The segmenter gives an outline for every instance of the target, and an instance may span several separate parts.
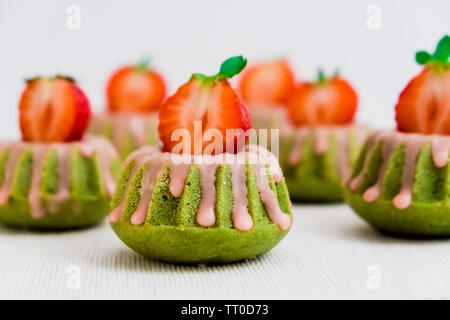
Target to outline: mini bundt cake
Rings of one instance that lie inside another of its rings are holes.
[[[149,66],[149,60],[143,60],[137,64],[123,67],[114,72],[108,81],[106,90],[108,107],[108,111],[102,114],[97,114],[92,117],[92,122],[89,127],[89,132],[96,134],[104,135],[114,144],[123,160],[133,151],[145,145],[155,145],[159,142],[157,129],[158,123],[158,111],[164,100],[166,95],[166,85],[163,77]]]
[[[289,118],[293,126],[285,126],[280,131],[280,163],[284,172],[291,197],[296,200],[305,201],[341,201],[343,197],[342,189],[343,185],[349,177],[351,170],[362,145],[368,129],[364,127],[353,125],[352,121],[357,107],[357,97],[355,92],[349,84],[337,75],[327,78],[319,71],[318,81],[310,83],[306,82],[298,85],[291,93],[287,102]]]
[[[107,112],[100,114],[94,114],[90,123],[88,131],[94,134],[102,135],[111,141],[118,151],[121,158],[124,159],[133,151],[138,149],[143,146],[148,145],[155,145],[159,142],[157,129],[158,123],[158,115],[153,113],[141,113],[119,112]]]
[[[424,65],[422,72],[412,79],[400,95],[396,107],[396,118],[398,131],[378,131],[371,133],[366,142],[345,193],[346,200],[356,213],[377,229],[400,235],[419,236],[450,236],[450,176],[449,172],[450,124],[450,64],[448,60],[450,53],[450,37],[446,36],[439,43],[434,55],[419,51],[416,56],[417,62]]]
[[[145,147],[131,154],[125,163],[123,174],[112,202],[113,210],[109,217],[112,227],[121,240],[135,251],[145,256],[169,262],[203,263],[208,262],[229,262],[257,256],[273,248],[286,234],[291,224],[290,201],[280,168],[276,166],[277,159],[265,149],[251,146],[249,151],[236,154],[224,154],[210,157],[178,155],[160,152],[156,147]],[[224,163],[222,156],[226,156],[228,165]]]
[[[83,137],[90,115],[90,107],[88,99],[72,78],[58,75],[50,78],[38,77],[28,80],[19,103],[19,119],[22,136],[22,141],[0,143],[0,222],[12,226],[25,228],[56,229],[79,228],[97,223],[107,215],[109,202],[114,191],[120,168],[117,152],[110,142],[102,137],[90,136]]]
[[[321,201],[340,201],[343,197],[342,187],[348,180],[368,131],[366,127],[350,126],[325,126],[321,127],[300,127],[286,133],[282,132],[280,150],[280,164],[285,174],[285,178],[291,197],[298,200]]]
[[[34,143],[24,142],[4,143],[0,144],[0,221],[10,226],[46,229],[58,229],[82,227],[94,224],[104,218],[109,210],[109,202],[115,189],[117,179],[120,174],[120,165],[115,149],[107,140],[100,137],[86,137],[85,141],[66,143]]]
[[[276,157],[265,148],[255,145],[245,145],[247,132],[252,127],[248,110],[227,80],[238,73],[246,66],[246,60],[239,56],[224,61],[217,75],[211,76],[196,73],[167,100],[160,110],[159,136],[163,144],[162,151],[155,147],[145,147],[131,154],[124,164],[123,173],[112,201],[112,211],[109,217],[113,229],[122,241],[134,250],[144,256],[169,262],[188,263],[225,263],[254,257],[270,250],[287,234],[292,222],[288,192]],[[207,130],[198,132],[199,125]],[[229,135],[229,130],[237,135]]]

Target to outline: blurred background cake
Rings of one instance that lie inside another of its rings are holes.
[[[90,107],[88,99],[72,78],[57,76],[49,78],[38,77],[28,80],[20,101],[20,125],[23,141],[0,143],[0,222],[16,227],[46,229],[56,229],[77,228],[95,224],[105,217],[108,211],[108,204],[115,189],[116,179],[120,173],[120,167],[116,151],[109,141],[101,137],[83,135],[90,116]]]
[[[355,125],[353,121],[357,106],[357,94],[350,84],[337,74],[327,77],[319,70],[317,81],[313,82],[305,82],[296,86],[287,99],[287,109],[291,126],[285,126],[280,131],[280,163],[284,172],[291,197],[296,200],[305,201],[339,201],[343,200],[342,186],[346,183],[368,131],[366,127]]]

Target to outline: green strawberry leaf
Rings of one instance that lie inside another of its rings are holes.
[[[428,52],[424,51],[420,51],[416,53],[416,58],[415,56],[416,61],[419,65],[423,65],[430,61],[432,58],[432,57]]]
[[[223,76],[228,78],[232,78],[234,76],[238,74],[243,70],[247,63],[247,59],[246,59],[242,56],[236,56],[228,59],[223,62],[221,66],[220,70],[217,76]]]
[[[326,78],[323,70],[321,69],[318,70],[317,80],[318,84],[324,84],[326,82]]]
[[[141,60],[137,63],[136,68],[140,71],[144,71],[148,70],[148,69],[150,65],[150,59],[148,58],[146,58]]]
[[[450,36],[446,35],[439,41],[439,42],[436,48],[436,50],[433,56],[437,60],[443,62],[448,62],[448,59],[450,55]]]

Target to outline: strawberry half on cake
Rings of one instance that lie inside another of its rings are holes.
[[[154,145],[158,143],[158,134],[157,130],[158,122],[158,112],[166,96],[166,86],[164,78],[157,72],[150,67],[149,60],[144,60],[135,65],[129,65],[121,68],[112,74],[107,84],[106,93],[108,105],[107,112],[93,115],[89,128],[89,132],[105,136],[115,145],[122,159],[124,159],[133,151],[145,145]]]
[[[346,200],[356,213],[376,228],[391,233],[418,236],[450,236],[450,169],[449,160],[450,138],[450,38],[447,34],[439,41],[434,55],[420,50],[416,55],[416,61],[423,66],[421,73],[413,78],[401,93],[395,108],[397,125],[397,131],[375,131],[369,135],[346,190]]]
[[[342,186],[347,182],[368,130],[362,126],[355,125],[353,120],[357,107],[357,94],[350,84],[337,74],[327,77],[319,70],[317,81],[301,83],[292,91],[287,100],[288,115],[292,125],[291,127],[287,126],[280,130],[280,163],[284,172],[291,197],[296,200],[303,201],[330,202],[343,200]]]
[[[252,121],[254,129],[279,129],[285,126],[288,122],[286,114],[286,100],[295,85],[295,78],[291,67],[286,60],[280,59],[281,60],[269,61],[256,64],[251,66],[245,71],[240,79],[239,86],[239,90],[252,115]]]
[[[90,107],[88,99],[72,78],[58,76],[49,78],[39,77],[28,80],[20,101],[19,110],[22,142],[0,142],[0,223],[22,228],[57,229],[78,228],[95,224],[105,217],[108,211],[108,205],[115,188],[120,169],[118,157],[115,149],[109,141],[101,137],[83,135],[90,116]]]
[[[249,112],[237,93],[229,84],[228,79],[239,73],[246,66],[246,60],[240,56],[227,59],[222,65],[218,74],[211,76],[196,73],[169,98],[161,108],[159,116],[159,136],[163,144],[162,150],[153,146],[144,147],[132,153],[123,164],[123,173],[112,201],[112,211],[109,216],[112,228],[123,242],[137,252],[147,257],[170,262],[187,263],[224,263],[254,257],[270,250],[285,236],[291,225],[290,201],[282,172],[275,156],[263,147],[246,144],[247,131],[252,127]]]

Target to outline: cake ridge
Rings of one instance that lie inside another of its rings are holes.
[[[180,162],[180,156],[186,160],[186,155],[178,155],[160,152],[156,147],[146,147],[132,153],[125,162],[123,166],[127,166],[134,160],[134,165],[127,182],[124,194],[118,206],[111,211],[109,218],[111,222],[116,222],[120,219],[125,207],[126,196],[131,186],[133,177],[136,173],[146,162],[150,165],[141,181],[140,198],[138,207],[132,215],[131,223],[135,225],[143,224],[149,209],[153,185],[160,172],[167,167],[170,171],[169,190],[174,197],[178,198],[183,192],[191,165],[196,165],[200,171],[200,180],[202,192],[202,196],[196,215],[196,221],[200,226],[207,227],[213,226],[216,222],[216,213],[214,208],[216,197],[215,182],[217,169],[223,164],[228,164],[215,161],[206,164],[204,156],[187,156],[191,161],[187,163]],[[251,164],[256,174],[257,184],[261,200],[265,207],[271,221],[276,224],[283,230],[289,228],[292,219],[280,209],[275,191],[271,188],[267,174],[267,169],[277,183],[283,178],[281,170],[274,165],[276,157],[265,149],[260,147],[252,146],[234,155],[224,155],[232,157],[234,161],[229,164],[232,179],[233,208],[232,213],[233,226],[239,230],[248,230],[255,226],[247,207],[247,190],[238,189],[242,181],[246,181],[246,157],[253,158]],[[209,158],[216,161],[219,155]]]

